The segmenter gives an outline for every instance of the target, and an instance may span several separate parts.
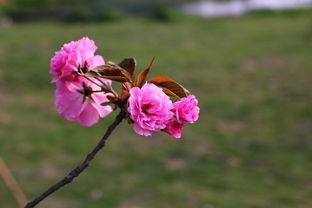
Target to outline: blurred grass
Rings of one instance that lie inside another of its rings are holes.
[[[105,148],[87,170],[75,182],[56,193],[38,207],[91,207],[145,208],[198,207],[204,208],[243,207],[294,207],[307,208],[312,207],[312,143],[311,78],[312,14],[306,14],[295,17],[253,16],[207,20],[201,19],[192,19],[175,22],[163,23],[137,19],[131,19],[116,23],[70,24],[47,22],[22,24],[0,29],[0,154],[8,164],[30,200],[59,179],[82,160],[99,139],[115,115],[110,116],[93,127],[85,128],[61,118],[54,109],[53,100],[54,85],[50,84],[49,60],[63,43],[89,36],[100,47],[98,51],[105,59],[117,62],[125,57],[135,56],[139,63],[139,69],[145,67],[153,56],[158,57],[150,75],[165,75],[173,78],[192,91],[200,100],[201,114],[198,122],[185,128],[183,139],[177,140],[158,132],[151,138],[137,136],[125,122],[114,132]],[[0,207],[16,207],[15,201],[0,182]]]

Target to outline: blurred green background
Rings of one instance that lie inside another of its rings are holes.
[[[309,9],[283,12],[262,12],[234,18],[203,19],[198,17],[188,17],[166,7],[157,7],[137,15],[116,10],[101,21],[79,19],[73,22],[48,19],[22,22],[12,16],[13,23],[6,21],[0,27],[0,155],[6,162],[28,198],[32,199],[58,180],[79,163],[97,142],[114,118],[116,112],[92,127],[87,128],[66,120],[57,113],[54,106],[54,85],[50,83],[51,77],[48,73],[50,59],[63,43],[86,36],[94,40],[99,47],[97,54],[103,55],[106,61],[118,62],[125,57],[134,56],[138,59],[138,69],[143,69],[154,55],[157,59],[149,76],[163,75],[174,78],[198,97],[201,109],[200,118],[196,124],[186,126],[182,139],[178,140],[163,133],[156,133],[151,137],[143,137],[135,134],[127,123],[123,122],[109,139],[108,144],[97,156],[89,168],[72,183],[52,195],[38,207],[52,208],[101,208],[105,207],[128,208],[215,208],[259,207],[312,208],[312,113],[311,109],[312,97],[311,91],[312,79],[312,13]],[[0,182],[0,207],[7,208],[17,207],[16,203],[2,182]],[[6,5],[4,11],[12,11]],[[5,16],[13,14],[8,12]]]

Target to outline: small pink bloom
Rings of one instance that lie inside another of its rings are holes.
[[[70,81],[81,81],[82,77],[77,77],[76,74],[79,68],[88,67],[88,70],[96,67],[105,63],[103,57],[98,55],[95,56],[94,54],[97,48],[93,40],[90,40],[87,36],[77,41],[72,41],[68,43],[64,44],[60,51],[56,52],[54,57],[50,60],[50,74],[55,75],[51,82],[55,82],[59,80]]]
[[[186,97],[185,97],[174,103],[174,109],[175,115],[178,121],[188,122],[189,123],[193,123],[198,119],[199,115],[200,109],[198,106],[198,101],[195,97],[194,95],[190,95]]]
[[[158,131],[165,128],[168,121],[172,118],[173,114],[171,111],[173,109],[173,105],[171,101],[167,95],[162,91],[162,89],[153,84],[145,84],[141,89],[137,87],[133,87],[130,91],[129,103],[128,110],[131,115],[131,118],[134,122],[134,129],[136,133],[142,135],[147,136],[151,136],[153,131]]]
[[[166,128],[163,130],[170,135],[175,137],[176,138],[181,138],[181,135],[184,127],[184,123],[179,121],[175,119],[171,119],[167,124]]]
[[[83,85],[87,86],[88,89],[93,90],[99,90],[99,87],[87,81],[83,82],[71,82],[59,81],[56,83],[55,100],[55,104],[59,113],[67,119],[73,121],[77,122],[84,126],[89,126],[93,125],[98,122],[99,118],[107,116],[108,114],[112,112],[112,108],[109,106],[101,106],[102,103],[108,102],[107,96],[109,94],[101,92],[95,93],[85,96],[83,93],[84,88]]]

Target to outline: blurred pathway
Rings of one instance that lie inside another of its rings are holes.
[[[210,17],[231,16],[236,16],[244,14],[252,11],[263,10],[281,10],[285,9],[308,8],[312,8],[312,0],[231,0],[229,1],[202,1],[193,3],[185,4],[181,6],[181,10],[187,14],[196,15],[204,17]]]

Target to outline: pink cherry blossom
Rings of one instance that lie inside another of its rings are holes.
[[[175,119],[171,119],[167,124],[166,128],[163,130],[170,135],[175,137],[176,138],[181,138],[182,133],[184,126],[184,122],[181,122]]]
[[[56,52],[54,57],[50,60],[50,74],[55,75],[51,82],[55,82],[59,80],[68,81],[81,81],[82,77],[77,77],[76,74],[79,68],[83,68],[89,70],[94,68],[105,63],[103,57],[99,55],[94,55],[95,51],[97,50],[97,46],[95,45],[94,41],[89,39],[87,36],[77,41],[72,41],[68,43],[64,44],[60,51]]]
[[[108,102],[107,96],[110,93],[106,93],[100,92],[89,94],[84,91],[91,90],[99,90],[99,87],[87,81],[81,82],[74,82],[58,81],[56,84],[55,99],[55,103],[58,112],[68,120],[75,121],[79,123],[84,126],[91,126],[98,122],[99,118],[107,116],[108,114],[112,112],[112,108],[109,106],[101,106],[102,103]]]
[[[173,105],[171,101],[167,95],[162,91],[162,89],[153,84],[145,84],[141,89],[137,87],[133,87],[130,91],[129,103],[128,110],[131,116],[131,118],[134,122],[134,129],[136,133],[142,135],[147,136],[151,136],[152,132],[161,130],[165,128],[168,121],[172,118],[173,114],[171,111],[173,109]]]
[[[178,121],[188,122],[189,123],[193,123],[198,119],[199,115],[200,109],[198,106],[198,101],[194,95],[190,95],[186,97],[185,97],[174,103],[174,109],[175,115]]]

